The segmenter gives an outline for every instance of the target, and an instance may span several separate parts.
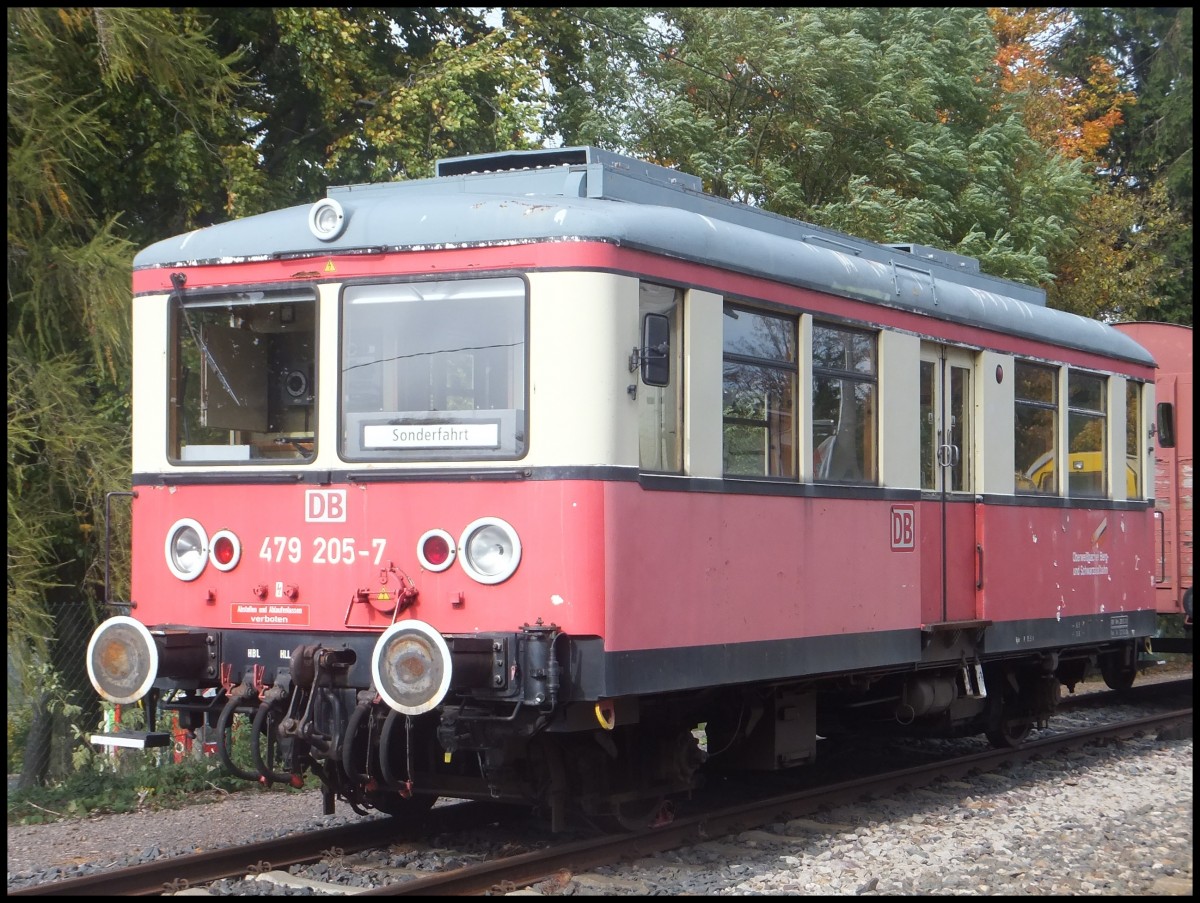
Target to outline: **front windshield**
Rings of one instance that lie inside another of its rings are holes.
[[[283,462],[312,459],[315,452],[315,401],[316,295],[311,289],[210,294],[185,293],[171,297],[171,345],[168,430],[169,456],[177,463]]]
[[[342,454],[348,460],[472,460],[522,457],[526,449],[525,373],[526,291],[523,279],[507,277],[445,281],[356,285],[345,288],[342,312]]]

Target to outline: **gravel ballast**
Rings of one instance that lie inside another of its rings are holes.
[[[1191,895],[1193,859],[1193,744],[1189,729],[1159,736],[1150,734],[1015,764],[1000,772],[979,774],[826,811],[593,872],[567,875],[516,893],[548,895],[763,895],[786,894],[880,895],[938,894],[945,895]],[[8,827],[8,889],[160,858],[361,820],[340,802],[335,816],[322,816],[319,792],[247,790],[176,810],[62,820],[51,824]],[[257,893],[285,893],[259,883]],[[290,894],[314,891],[292,888]]]

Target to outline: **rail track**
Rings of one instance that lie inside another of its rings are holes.
[[[740,833],[772,822],[803,817],[822,808],[877,797],[976,772],[993,771],[1014,763],[1101,741],[1191,724],[1191,707],[1077,730],[1065,730],[1031,741],[1016,749],[988,750],[833,783],[805,778],[811,785],[795,789],[798,782],[788,780],[734,785],[680,805],[671,823],[649,831],[594,836],[554,843],[428,875],[398,874],[397,880],[369,889],[345,887],[343,892],[364,895],[478,895],[501,892],[554,876],[564,870],[573,873]],[[264,881],[290,880],[285,869],[422,837],[491,825],[513,832],[515,837],[534,834],[528,812],[519,808],[465,802],[436,807],[421,824],[375,820],[281,839],[229,848],[10,891],[9,896],[75,895],[156,896],[254,874]],[[1189,679],[1144,685],[1117,696],[1099,691],[1066,698],[1059,711],[1129,702],[1142,702],[1165,694],[1192,699]],[[758,793],[773,783],[777,791],[748,802],[728,803],[729,798]],[[332,883],[321,889],[337,892]]]

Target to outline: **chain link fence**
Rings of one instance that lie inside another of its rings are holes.
[[[129,493],[114,493],[106,505],[104,530],[87,532],[86,553],[94,563],[87,569],[89,592],[77,586],[50,586],[43,592],[44,606],[51,624],[50,635],[43,638],[24,637],[9,631],[7,710],[7,770],[10,788],[63,780],[87,761],[90,735],[114,724],[115,707],[102,701],[92,686],[87,673],[86,652],[95,626],[113,614],[129,614]],[[119,604],[105,605],[105,598]]]
[[[75,769],[74,752],[87,731],[99,727],[102,707],[88,679],[85,658],[87,644],[96,621],[90,604],[80,603],[73,612],[55,618],[55,634],[49,641],[51,654],[48,661],[29,648],[13,649],[10,644],[23,642],[21,637],[10,637],[7,704],[8,775],[11,789],[14,776],[19,775],[26,781],[63,779]]]

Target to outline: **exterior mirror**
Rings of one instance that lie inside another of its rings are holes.
[[[665,314],[647,313],[643,320],[642,348],[640,357],[642,382],[649,386],[664,387],[670,383],[670,320]]]
[[[1175,444],[1174,428],[1173,405],[1168,402],[1159,402],[1157,406],[1157,435],[1159,448],[1173,448]]]

